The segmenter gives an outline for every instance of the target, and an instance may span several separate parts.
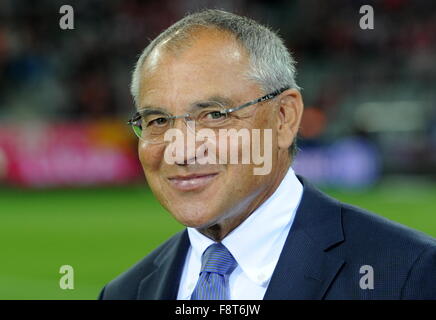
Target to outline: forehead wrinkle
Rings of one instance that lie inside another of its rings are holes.
[[[204,100],[198,100],[191,104],[191,109],[194,108],[201,108],[207,106],[207,104],[212,102],[221,104],[222,105],[229,105],[233,104],[233,103],[232,99],[218,95],[214,95]]]
[[[141,113],[147,112],[148,113],[158,112],[159,113],[170,113],[164,108],[152,106],[143,106],[145,107],[138,108],[138,112]]]
[[[227,32],[217,30],[216,28],[207,27],[206,26],[195,25],[183,30],[179,30],[173,34],[164,39],[154,47],[146,58],[142,63],[140,67],[142,71],[151,72],[155,71],[159,66],[161,61],[165,56],[169,54],[175,57],[181,56],[183,52],[191,48],[193,44],[204,31],[207,30],[211,31],[211,29],[222,33],[225,40],[227,36],[228,38]]]
[[[198,108],[203,108],[207,107],[212,103],[218,103],[224,106],[229,106],[233,105],[233,100],[227,97],[225,97],[218,95],[213,95],[206,99],[197,100],[189,105],[189,111],[191,111]],[[156,111],[166,113],[172,113],[167,110],[170,108],[165,107],[150,105],[145,105],[145,106],[138,108],[138,112],[151,112]]]
[[[221,49],[226,48],[226,50],[219,50],[223,54],[222,58],[233,61],[235,63],[243,65],[244,69],[249,67],[249,62],[250,58],[247,50],[231,32],[214,27],[208,26],[193,26],[185,30],[174,34],[163,40],[153,48],[147,58],[142,62],[141,69],[142,79],[140,79],[140,88],[145,79],[145,73],[155,73],[157,69],[162,67],[162,61],[169,56],[173,59],[181,58],[187,53],[193,48],[201,44],[210,50],[217,45],[216,41],[220,42]],[[204,39],[211,39],[211,42],[209,43]]]
[[[231,99],[218,94],[211,95],[208,99],[198,99],[193,103],[188,104],[182,95],[187,94],[191,96],[191,93],[180,91],[177,85],[169,85],[168,83],[172,81],[174,76],[172,69],[174,63],[180,68],[195,66],[193,63],[192,54],[197,54],[197,52],[189,50],[185,50],[182,55],[180,51],[176,54],[173,50],[168,50],[168,42],[165,42],[153,49],[153,58],[148,57],[144,62],[142,67],[138,107],[143,110],[145,107],[158,109],[154,106],[154,102],[160,103],[159,109],[169,113],[167,110],[182,110],[182,105],[177,106],[177,101],[185,100],[184,103],[186,107],[191,109],[200,107],[197,105],[211,100],[227,106],[232,106],[235,104]],[[202,46],[205,44],[208,49],[211,45],[215,46],[221,43],[225,45],[226,49],[219,56],[211,56],[213,63],[216,63],[216,59],[221,58],[234,63],[233,70],[242,66],[241,71],[241,77],[248,66],[247,52],[233,36],[219,30],[214,30],[214,36],[221,36],[208,44],[206,36],[210,36],[202,30],[194,32],[195,37],[191,38],[192,42],[183,49],[194,48],[198,51],[197,44]],[[197,56],[194,62],[198,62],[199,66],[207,61],[207,57],[203,56],[199,61]],[[197,66],[197,70],[208,80],[208,76],[201,73],[203,68]],[[158,94],[163,90],[168,91],[165,96]],[[151,95],[157,98],[155,101],[149,96]],[[165,75],[163,83],[161,78],[162,74]],[[196,95],[195,88],[192,93]],[[215,75],[209,75],[212,79]],[[183,111],[179,111],[176,113],[183,113]],[[185,87],[183,84],[180,89]],[[140,108],[141,104],[145,106]],[[191,97],[195,99],[195,95]],[[160,98],[163,97],[165,101]],[[169,108],[171,106],[176,108]]]

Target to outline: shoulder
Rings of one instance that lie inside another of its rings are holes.
[[[305,189],[301,203],[304,209],[300,215],[300,227],[305,229],[309,236],[313,239],[327,243],[334,242],[332,246],[323,249],[329,256],[345,261],[340,273],[330,291],[330,298],[345,299],[352,297],[370,299],[436,299],[436,240],[428,235],[385,218],[377,214],[356,206],[341,202],[320,191],[306,180],[302,179]],[[374,280],[378,290],[361,290],[359,285],[362,275],[362,267],[369,268],[374,271]]]
[[[99,299],[112,300],[129,300],[136,299],[140,282],[149,274],[153,272],[156,267],[155,261],[158,257],[166,252],[171,248],[179,241],[183,234],[183,230],[170,238],[142,259],[107,284],[100,293]]]
[[[423,233],[387,219],[366,210],[347,204],[341,203],[342,219],[345,243],[337,251],[343,256],[348,257],[349,266],[356,273],[362,265],[371,265],[379,282],[378,289],[382,286],[386,292],[386,297],[394,296],[399,299],[436,299],[436,239]]]
[[[318,225],[317,230],[342,233],[344,241],[342,245],[348,246],[353,249],[367,249],[384,248],[395,251],[397,249],[403,252],[409,249],[416,253],[428,247],[436,247],[436,240],[428,235],[383,217],[380,215],[354,205],[342,202],[328,195],[320,190],[303,177],[299,176],[298,177],[304,186],[304,191],[300,206],[307,218],[301,217],[306,225],[313,227],[314,223],[325,225],[329,223],[337,226],[329,230]]]
[[[436,239],[426,234],[393,221],[385,218],[377,214],[356,206],[340,202],[337,202],[341,207],[344,236],[346,240],[354,241],[352,240],[360,241],[362,245],[377,245],[378,248],[387,247],[391,250],[397,248],[403,252],[406,250],[412,250],[416,252],[432,248],[436,249]]]

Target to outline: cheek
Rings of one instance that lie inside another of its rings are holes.
[[[264,176],[257,176],[253,175],[253,166],[240,164],[238,165],[229,165],[227,168],[227,176],[226,182],[222,186],[221,192],[217,193],[220,197],[218,201],[225,206],[236,207],[248,205],[247,201],[259,193],[259,191],[263,189],[265,185],[260,179],[265,178]]]
[[[162,161],[165,148],[165,144],[159,145],[151,145],[141,141],[138,145],[138,153],[139,159],[145,172],[148,171],[155,171],[159,169]]]

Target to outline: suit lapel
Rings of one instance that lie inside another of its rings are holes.
[[[309,184],[305,179],[298,177],[303,184],[304,188],[303,196],[297,211],[295,219],[266,292],[264,299],[322,299],[333,280],[345,262],[341,259],[328,252],[331,247],[338,244],[344,240],[342,225],[341,208],[337,201],[328,197]]]
[[[156,268],[141,281],[138,291],[137,299],[152,300],[176,300],[181,275],[183,268],[186,255],[190,244],[186,229],[179,234],[174,243],[168,248],[163,250],[160,255],[158,255],[154,261]]]

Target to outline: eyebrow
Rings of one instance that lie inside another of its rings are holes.
[[[150,106],[146,106],[141,108],[140,108],[136,111],[143,116],[154,114],[166,114],[170,113],[163,108]]]
[[[229,106],[227,107],[233,106],[233,101],[229,98],[224,97],[216,95],[209,97],[208,99],[195,101],[195,102],[190,104],[189,110],[188,112],[193,110],[197,108],[205,108],[210,106],[214,103],[218,103],[224,106]],[[139,113],[148,115],[151,114],[155,114],[170,113],[166,108],[162,107],[155,106],[149,105],[147,105],[137,109]]]

